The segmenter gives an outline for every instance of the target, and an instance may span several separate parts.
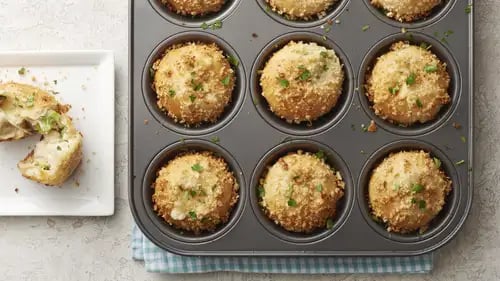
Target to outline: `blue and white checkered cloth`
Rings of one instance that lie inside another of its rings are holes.
[[[410,257],[189,257],[176,255],[165,251],[159,248],[147,239],[140,231],[137,226],[133,227],[132,239],[133,259],[145,262],[146,271],[160,273],[199,273],[225,271],[236,272],[271,273],[310,274],[359,273],[429,273],[433,266],[433,254]]]

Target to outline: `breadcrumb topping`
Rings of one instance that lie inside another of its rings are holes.
[[[436,158],[431,158],[430,154],[424,151],[403,151],[389,155],[378,167],[373,170],[369,183],[369,201],[373,216],[382,220],[387,226],[387,231],[402,233],[410,233],[418,230],[422,232],[426,230],[429,224],[439,213],[445,204],[447,196],[451,190],[451,181],[441,168],[441,161]]]
[[[226,0],[160,0],[162,4],[167,5],[168,8],[178,14],[188,16],[200,16],[213,13],[219,12],[225,4]]]
[[[260,194],[261,204],[269,218],[289,231],[309,233],[318,228],[326,228],[328,220],[335,216],[338,201],[343,197],[345,184],[339,172],[334,171],[325,161],[308,152],[299,151],[282,157],[270,167],[267,173],[261,180]]]
[[[385,14],[389,17],[397,20],[403,22],[412,22],[422,18],[428,15],[434,8],[443,3],[443,0],[371,0],[371,3],[376,7],[384,10]]]
[[[326,16],[326,12],[338,1],[336,0],[265,0],[271,7],[273,11],[291,20],[311,20],[315,18],[322,18]]]

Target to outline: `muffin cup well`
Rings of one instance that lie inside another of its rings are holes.
[[[319,142],[308,140],[292,140],[274,147],[261,158],[253,172],[251,178],[249,195],[252,208],[257,219],[268,232],[280,239],[288,242],[300,244],[317,242],[333,235],[342,227],[352,208],[354,197],[353,181],[348,166],[340,156],[331,148]],[[267,216],[261,206],[258,196],[258,188],[261,179],[266,173],[268,168],[274,164],[278,159],[290,153],[296,152],[299,150],[306,152],[315,153],[319,151],[323,151],[326,157],[326,161],[335,171],[339,171],[345,184],[344,193],[344,197],[338,202],[332,229],[319,229],[312,233],[307,234],[290,232],[278,225]]]
[[[457,172],[453,164],[446,155],[446,154],[433,145],[421,141],[411,140],[401,140],[385,145],[368,158],[360,174],[358,184],[357,200],[362,214],[367,223],[379,234],[388,239],[402,243],[416,243],[424,241],[438,235],[442,230],[446,228],[451,221],[459,204],[460,199],[462,195],[461,186]],[[441,161],[444,172],[452,180],[452,189],[446,198],[444,207],[440,212],[431,222],[428,229],[422,234],[418,233],[402,234],[388,231],[383,223],[375,221],[372,215],[368,197],[368,187],[372,172],[382,161],[392,153],[396,153],[402,151],[411,151],[414,150],[422,150],[431,154],[432,157],[436,157]]]
[[[397,27],[411,29],[426,27],[433,24],[437,22],[447,14],[455,4],[456,0],[443,0],[443,2],[437,6],[426,16],[420,19],[416,20],[412,22],[401,22],[395,19],[389,17],[380,9],[376,7],[371,4],[371,0],[363,0],[363,1],[372,14],[385,23]]]
[[[264,0],[256,0],[258,4],[265,13],[274,20],[284,25],[297,28],[312,28],[324,24],[328,21],[333,19],[340,15],[347,5],[350,0],[339,0],[335,3],[326,11],[326,15],[321,18],[315,17],[311,20],[295,20],[287,19],[286,16],[278,14],[278,13],[273,11],[270,5]]]
[[[143,201],[147,215],[152,223],[161,233],[181,242],[188,243],[207,243],[215,240],[221,237],[233,228],[238,221],[243,211],[246,199],[246,187],[244,177],[240,166],[231,154],[223,148],[208,141],[202,140],[187,140],[175,143],[165,148],[154,157],[144,173],[142,188]],[[196,235],[190,232],[178,229],[170,225],[154,211],[152,198],[154,191],[152,187],[157,176],[157,172],[172,159],[179,155],[190,152],[201,152],[208,151],[224,159],[228,165],[229,169],[233,174],[239,186],[239,196],[238,201],[232,210],[228,222],[221,224],[214,232],[207,232]]]
[[[221,21],[230,15],[236,9],[238,5],[241,0],[227,0],[223,7],[219,12],[211,13],[201,16],[197,16],[181,15],[176,13],[167,7],[167,5],[163,4],[158,0],[149,0],[150,4],[157,13],[170,22],[177,25],[184,27],[199,28],[205,23],[209,24],[217,21]]]
[[[461,85],[461,78],[460,71],[455,59],[448,49],[441,43],[433,38],[421,33],[409,32],[405,34],[400,33],[391,35],[383,39],[371,48],[363,60],[358,75],[358,84],[360,104],[371,119],[375,121],[378,126],[392,133],[405,136],[423,135],[437,129],[447,121],[453,113],[460,101]],[[412,126],[404,127],[395,124],[376,115],[368,98],[365,87],[367,78],[378,57],[388,52],[392,44],[401,41],[405,41],[418,46],[423,43],[431,46],[430,51],[436,55],[442,62],[446,63],[448,72],[450,76],[450,85],[448,91],[451,101],[450,103],[442,107],[435,119],[424,124],[416,123]]]
[[[235,50],[226,42],[215,35],[203,32],[183,32],[174,35],[161,42],[153,51],[149,57],[143,70],[142,79],[142,89],[144,100],[149,110],[156,120],[169,129],[180,134],[197,136],[210,134],[224,127],[238,114],[245,97],[246,81],[244,67],[241,60]],[[236,76],[236,82],[231,101],[226,107],[220,118],[214,123],[204,123],[197,126],[188,127],[184,124],[177,123],[157,106],[157,95],[153,89],[153,78],[150,72],[151,68],[156,60],[160,59],[168,48],[177,44],[187,43],[188,42],[215,43],[223,52],[225,56],[230,56],[237,59],[239,63],[237,66],[232,65]]]
[[[325,40],[321,35],[315,33],[305,32],[292,32],[281,36],[273,40],[265,46],[258,56],[253,66],[250,79],[251,87],[251,93],[255,107],[260,116],[269,124],[273,127],[285,133],[292,135],[302,136],[318,134],[332,127],[340,121],[345,115],[351,105],[354,87],[354,76],[351,65],[346,55],[339,46],[329,39]],[[259,73],[265,66],[274,53],[291,41],[314,42],[318,44],[334,51],[338,57],[343,67],[344,75],[344,80],[342,93],[333,109],[328,113],[309,124],[304,122],[300,124],[292,124],[276,115],[271,111],[268,103],[262,94],[262,90],[260,84],[260,79],[261,75]]]

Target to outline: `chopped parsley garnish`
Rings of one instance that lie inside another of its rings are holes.
[[[412,73],[407,77],[406,82],[407,85],[411,85],[415,84],[416,80],[416,74],[414,73]]]
[[[292,207],[296,207],[297,206],[297,202],[293,199],[290,198],[287,203],[288,205],[288,206]]]
[[[204,30],[208,29],[209,27],[209,25],[205,22],[203,22],[200,27]]]
[[[424,186],[420,184],[414,184],[412,187],[412,192],[415,193],[419,193],[423,191],[424,190]]]
[[[390,86],[389,91],[392,95],[396,95],[399,91],[400,90],[399,86],[394,86],[396,87],[391,87]]]
[[[437,168],[440,168],[442,164],[441,160],[435,157],[433,159],[434,163]]]
[[[418,98],[417,97],[416,102],[417,107],[422,108],[423,106],[423,105],[420,99]]]
[[[202,83],[198,83],[193,80],[191,80],[191,84],[193,88],[194,91],[199,91],[203,90],[203,86]]]
[[[53,80],[53,82],[56,86],[58,83],[58,81],[57,80]]]
[[[48,164],[40,164],[40,167],[44,170],[50,170],[51,166]]]
[[[240,62],[239,61],[237,58],[231,55],[230,54],[227,58],[230,64],[236,67],[238,67]]]
[[[258,196],[259,198],[263,198],[265,195],[265,190],[263,186],[259,186],[257,192],[258,190]]]
[[[393,190],[396,191],[400,189],[401,187],[401,185],[399,184],[394,184]]]
[[[63,150],[62,149],[58,144],[57,149],[59,151]]]
[[[35,95],[33,94],[27,98],[26,102],[26,106],[29,107],[33,107],[34,105]]]
[[[463,143],[466,143],[467,141],[466,137],[465,136],[461,136],[460,138]]]
[[[322,192],[323,188],[323,185],[321,184],[319,184],[315,186],[316,191],[321,192]]]
[[[171,89],[169,91],[169,95],[170,97],[174,97],[176,93],[175,90]]]
[[[321,57],[326,58],[330,57],[329,56],[327,52],[325,51],[321,51],[320,53]]]
[[[465,160],[461,160],[455,163],[458,167],[459,166],[465,164]]]
[[[195,190],[191,190],[190,189],[189,194],[191,197],[195,197],[197,193]]]
[[[231,80],[231,79],[230,75],[228,75],[223,79],[221,80],[223,81],[221,81],[224,86],[228,86],[230,84]]]
[[[153,78],[154,78],[155,74],[155,70],[152,66],[149,70],[150,77]]]
[[[283,78],[278,78],[278,80],[280,84],[283,88],[285,88],[289,87],[289,83],[290,84],[288,80]]]
[[[435,65],[427,65],[424,67],[424,71],[428,73],[432,73],[437,71],[438,69],[439,68]]]
[[[217,20],[209,26],[212,28],[210,29],[214,30],[222,28],[223,24],[221,20]]]
[[[412,204],[416,204],[417,203],[417,199],[416,198],[412,198],[411,201]]]
[[[425,209],[427,205],[425,200],[419,200],[418,203],[419,210],[420,209],[422,210]]]
[[[196,100],[196,96],[192,95],[190,95],[189,98],[191,102],[194,102]]]
[[[420,44],[420,48],[427,50],[428,50],[432,48],[432,45],[429,44],[425,42],[423,42]]]
[[[325,160],[326,158],[325,152],[323,150],[319,150],[319,151],[315,153],[315,157],[321,160]]]
[[[308,70],[303,66],[299,66],[298,69],[302,71],[299,77],[300,80],[305,81],[311,78],[312,75],[310,71]]]
[[[200,172],[204,171],[203,170],[203,167],[198,163],[196,164],[191,167],[193,171]]]
[[[26,69],[27,68],[23,67],[19,69],[18,72],[19,75],[25,75],[26,73]]]
[[[195,211],[189,211],[189,213],[188,213],[190,217],[192,220],[196,220],[197,219],[197,215]]]
[[[326,228],[330,230],[331,229],[333,228],[334,224],[333,220],[330,218],[328,218],[326,222]]]
[[[211,138],[211,142],[215,143],[219,143],[220,142],[220,138],[216,136],[215,136]]]
[[[370,27],[369,25],[363,25],[365,26],[361,26],[363,27],[361,28],[363,32],[367,31]]]
[[[52,110],[45,115],[41,117],[38,123],[37,125],[36,123],[35,129],[36,131],[42,134],[46,134],[48,133],[58,125],[60,121],[60,114]]]

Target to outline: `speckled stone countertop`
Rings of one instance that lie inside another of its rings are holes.
[[[0,280],[51,280],[228,280],[282,281],[305,280],[305,276],[222,273],[198,275],[158,275],[145,272],[143,264],[131,260],[130,237],[132,218],[128,207],[127,190],[128,58],[128,1],[118,0],[0,0],[0,50],[53,49],[112,49],[116,53],[116,211],[114,216],[105,218],[90,218],[0,217]],[[475,127],[475,195],[472,210],[464,228],[456,239],[439,251],[433,274],[408,276],[392,275],[341,275],[315,276],[306,279],[324,280],[500,280],[500,189],[498,185],[500,181],[500,83],[500,34],[497,29],[500,24],[500,0],[482,0],[476,2],[475,10],[476,14],[476,54],[475,71],[476,75],[475,102],[476,106]]]

